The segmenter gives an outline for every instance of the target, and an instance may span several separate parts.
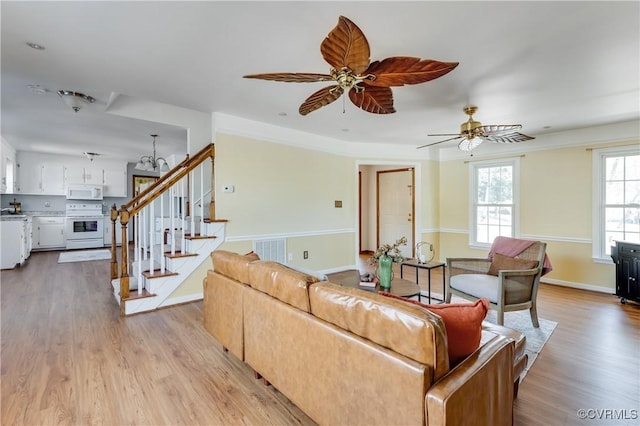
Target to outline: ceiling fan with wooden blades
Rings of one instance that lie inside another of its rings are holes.
[[[501,143],[512,143],[525,141],[535,139],[535,138],[515,131],[521,129],[522,125],[518,124],[512,125],[481,125],[481,123],[474,120],[472,116],[479,108],[475,106],[468,106],[463,109],[464,113],[468,115],[469,119],[460,125],[460,134],[430,134],[427,136],[454,136],[454,137],[416,147],[418,149],[439,144],[458,139],[463,139],[458,143],[458,148],[462,151],[471,151],[484,142]]]
[[[337,100],[343,93],[348,93],[349,99],[358,107],[373,114],[387,114],[395,112],[391,87],[423,83],[441,77],[455,68],[458,62],[442,62],[428,59],[400,56],[390,57],[383,60],[370,62],[370,51],[368,42],[362,31],[348,18],[340,16],[337,25],[322,42],[320,48],[323,58],[331,65],[330,74],[300,73],[269,73],[245,75],[244,78],[260,79],[287,82],[314,82],[331,81],[337,83],[318,90],[306,99],[299,109],[300,115],[306,115]]]

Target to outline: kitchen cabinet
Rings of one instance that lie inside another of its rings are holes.
[[[127,197],[127,167],[126,162],[114,161],[104,161],[96,160],[91,162],[84,158],[22,151],[17,151],[15,163],[17,170],[16,177],[15,192],[22,194],[45,195],[65,195],[65,187],[70,184],[91,184],[103,186],[103,195],[110,197]]]
[[[104,181],[103,176],[103,170],[100,166],[93,165],[85,166],[71,165],[65,166],[65,170],[64,175],[66,184],[94,184],[103,185]]]
[[[35,163],[29,160],[21,161],[17,164],[18,172],[17,193],[24,194],[64,195],[64,168],[62,164],[53,162],[39,162]]]
[[[105,197],[127,197],[127,174],[126,167],[121,168],[105,168],[103,171],[103,182],[104,186],[103,193]]]
[[[24,263],[30,254],[27,251],[28,245],[26,240],[27,216],[20,216],[7,219],[3,218],[0,222],[0,231],[2,235],[1,243],[0,264],[0,269],[8,269]]]
[[[17,172],[16,163],[16,152],[14,148],[3,139],[2,139],[0,163],[0,175],[1,179],[0,192],[2,194],[11,194],[15,192],[16,172]]]
[[[61,216],[45,217],[47,216],[34,216],[33,231],[33,249],[47,249],[64,248],[66,244],[65,237],[65,218]]]
[[[112,242],[112,222],[109,215],[104,216],[104,223],[103,227],[104,233],[104,246],[110,246]],[[122,229],[120,223],[118,219],[115,224],[116,226],[116,245],[121,247],[122,243]]]

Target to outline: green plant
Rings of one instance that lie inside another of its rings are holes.
[[[384,255],[390,256],[394,262],[400,263],[405,260],[400,251],[399,247],[407,244],[407,238],[404,236],[399,239],[393,244],[385,244],[379,247],[369,259],[369,264],[373,265],[378,263],[379,258]]]

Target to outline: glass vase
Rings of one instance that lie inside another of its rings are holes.
[[[391,286],[392,276],[392,258],[387,255],[381,255],[378,260],[378,271],[379,285],[381,290],[386,291],[390,290]]]

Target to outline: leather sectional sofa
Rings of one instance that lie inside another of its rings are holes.
[[[225,251],[213,251],[213,268],[204,280],[204,325],[224,349],[245,362],[319,424],[362,425],[509,425],[513,423],[514,382],[520,373],[515,364],[522,364],[524,341],[520,334],[501,327],[483,329],[479,348],[452,369],[449,365],[446,330],[442,319],[425,308],[358,289],[343,287],[288,268],[278,263],[258,260],[254,255],[245,256]]]

